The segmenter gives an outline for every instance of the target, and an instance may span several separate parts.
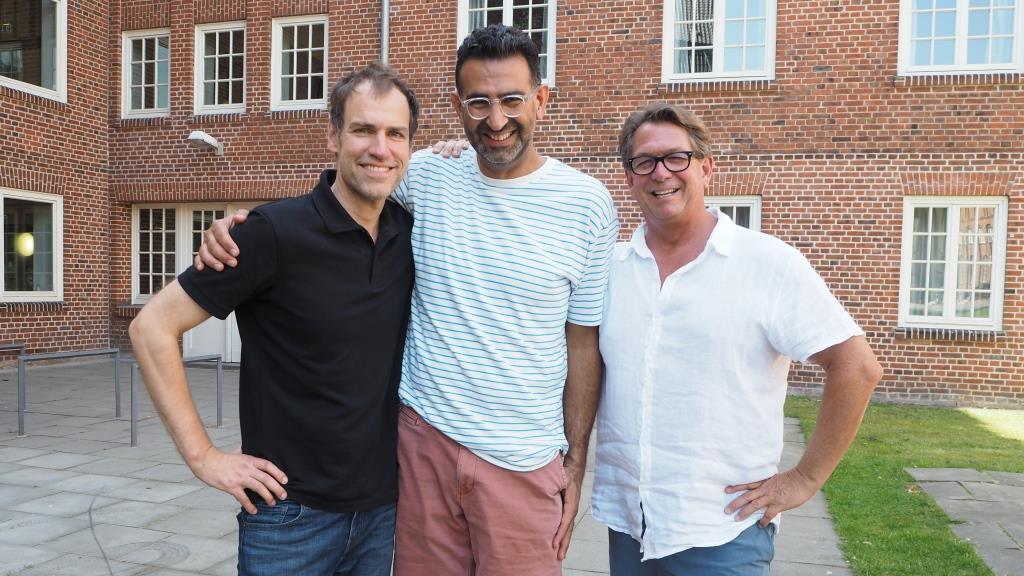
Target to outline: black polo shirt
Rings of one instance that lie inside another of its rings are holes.
[[[313,508],[342,512],[363,510],[397,500],[397,392],[414,275],[410,238],[413,217],[395,203],[388,201],[381,214],[377,242],[345,211],[330,189],[336,172],[326,169],[311,194],[259,206],[231,233],[240,250],[237,267],[220,272],[190,268],[179,276],[180,284],[193,300],[212,315],[222,319],[235,310],[242,345],[240,375],[240,415],[243,453],[270,460],[288,475],[288,496]]]

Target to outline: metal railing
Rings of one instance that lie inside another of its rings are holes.
[[[18,354],[18,376],[17,385],[18,437],[25,437],[25,421],[27,386],[27,378],[26,363],[34,361],[87,357],[113,354],[115,356],[114,363],[115,416],[119,418],[121,414],[120,385],[120,367],[121,363],[120,352],[118,348],[101,349],[67,352],[32,354],[28,355]]]
[[[216,362],[216,394],[217,404],[216,408],[217,418],[217,427],[221,427],[223,423],[223,362],[222,355],[215,354],[209,355],[188,357],[181,359],[184,365],[206,362]],[[130,379],[130,444],[133,448],[138,446],[138,404],[137,383],[142,380],[139,376],[139,364],[133,361]]]
[[[26,344],[22,342],[15,342],[11,343],[5,344],[0,344],[0,352],[13,351],[18,351],[18,355],[24,355],[24,351],[26,347]]]

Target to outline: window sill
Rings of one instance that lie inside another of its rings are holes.
[[[0,302],[0,313],[5,312],[12,312],[16,313],[25,312],[35,313],[48,312],[62,312],[65,306],[65,301],[52,301],[48,302],[30,301],[8,301],[6,302]]]
[[[928,340],[974,342],[998,342],[1006,339],[1006,332],[1001,330],[970,328],[959,328],[913,327],[901,326],[894,329],[894,335],[897,340]]]
[[[718,78],[707,78],[709,79],[661,82],[658,89],[660,95],[699,92],[713,92],[776,91],[780,88],[776,79],[740,79]]]
[[[248,112],[213,112],[209,113],[202,113],[194,114],[187,119],[187,124],[214,124],[236,122],[247,120],[248,116]]]
[[[134,318],[142,308],[143,304],[123,304],[115,307],[113,312],[115,317],[122,318]]]
[[[0,96],[8,97],[45,107],[58,110],[65,110],[68,106],[66,101],[62,100],[57,96],[45,96],[33,93],[4,83],[0,83]]]
[[[118,125],[120,127],[134,127],[157,126],[165,125],[170,123],[170,119],[169,115],[165,115],[161,116],[141,117],[124,117],[119,120]]]
[[[298,119],[315,118],[319,119],[329,117],[329,111],[325,108],[312,108],[304,108],[286,109],[272,110],[264,114],[264,117],[274,120],[283,119]]]
[[[896,75],[892,77],[892,87],[916,87],[976,85],[1018,85],[1024,82],[1024,73],[1010,72],[962,72],[952,74],[944,73],[905,75]]]

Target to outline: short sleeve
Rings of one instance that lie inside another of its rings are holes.
[[[819,352],[863,333],[846,310],[830,291],[824,281],[802,254],[793,248],[778,294],[768,330],[769,339],[776,350],[797,361],[806,362],[810,357]]]
[[[178,281],[187,294],[201,307],[213,316],[222,319],[226,318],[230,313],[248,299],[270,285],[276,273],[276,239],[272,224],[258,209],[251,213],[245,223],[234,227],[230,233],[239,248],[238,264],[235,268],[227,267],[220,272],[208,267],[202,271],[197,271],[193,265],[179,275]]]
[[[415,214],[415,189],[417,185],[417,178],[423,176],[422,172],[424,167],[429,160],[432,153],[429,148],[414,153],[411,158],[406,175],[396,188],[392,193],[390,199],[396,202],[411,214]]]
[[[603,222],[592,235],[587,250],[583,273],[580,281],[570,295],[567,320],[571,323],[583,326],[601,325],[604,307],[604,299],[608,283],[611,255],[617,240],[619,227],[617,219],[613,212],[603,218]]]

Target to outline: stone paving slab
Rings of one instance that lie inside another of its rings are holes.
[[[163,428],[144,389],[140,389],[140,447],[129,447],[127,382],[122,383],[125,418],[114,418],[110,363],[96,361],[71,365],[31,366],[26,437],[16,437],[13,389],[0,387],[0,574],[93,576],[108,574],[105,552],[115,575],[224,576],[236,574],[237,503],[232,496],[203,485],[188,471]],[[849,575],[838,549],[824,497],[818,494],[803,507],[785,514],[776,542],[778,550],[772,573],[779,576]],[[608,576],[607,529],[592,517],[589,502],[593,484],[593,453],[592,449],[572,546],[564,566],[564,576]],[[225,426],[215,428],[215,374],[213,370],[189,369],[192,392],[213,443],[225,449],[236,449],[240,442],[237,414],[237,371],[225,371]],[[792,466],[803,452],[804,438],[796,420],[786,419],[783,468]],[[9,377],[11,372],[0,371],[0,378]]]
[[[918,481],[919,486],[936,501],[950,519],[960,523],[950,526],[955,534],[972,544],[989,567],[999,576],[1024,576],[1024,474],[982,472],[972,469],[942,469],[938,471],[929,471],[925,469],[906,469]]]

